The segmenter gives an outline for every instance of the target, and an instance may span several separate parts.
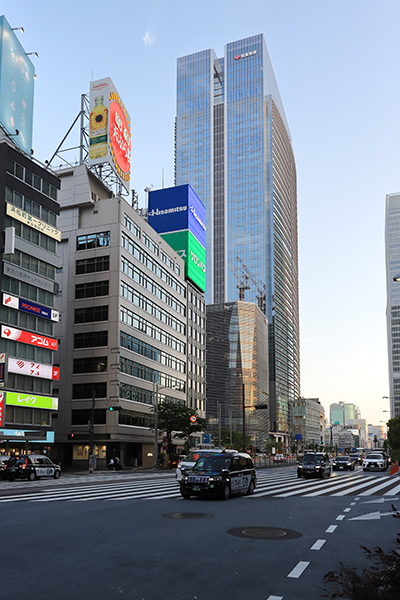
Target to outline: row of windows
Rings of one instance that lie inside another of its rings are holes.
[[[18,342],[17,341],[0,338],[0,352],[6,352],[12,357],[24,359],[34,362],[43,364],[52,365],[53,361],[54,352],[48,349]]]
[[[163,287],[157,284],[154,280],[147,276],[139,269],[126,259],[122,257],[121,262],[121,270],[133,280],[150,292],[178,313],[185,316],[186,310],[185,305],[175,299],[173,295],[165,291]],[[133,288],[124,282],[121,283],[121,295],[133,303]]]
[[[104,346],[108,345],[108,330],[102,331],[88,332],[78,333],[74,334],[74,349],[84,348]]]
[[[72,394],[72,398],[77,400],[84,399],[103,398],[107,398],[107,382],[95,382],[91,383],[81,383],[73,384]]]
[[[99,281],[95,282],[91,282],[80,284],[75,285],[75,299],[93,298],[91,297],[107,296],[109,293],[109,281]]]
[[[92,373],[103,372],[107,371],[107,359],[106,355],[101,357],[88,357],[78,358],[74,359],[73,364],[73,374]]]
[[[75,324],[88,323],[93,322],[104,321],[108,320],[108,314],[109,308],[108,305],[91,307],[75,309]]]
[[[185,324],[176,319],[168,312],[162,309],[156,304],[132,288],[130,288],[129,299],[132,303],[179,333],[185,335],[186,328]],[[123,296],[126,291],[127,285],[122,282],[121,289],[121,295]]]
[[[106,424],[106,409],[95,409],[92,417],[92,409],[73,409],[71,413],[71,424],[76,426],[77,425],[88,425],[88,422],[93,420],[95,425],[102,424]]]
[[[27,376],[19,374],[8,373],[8,387],[13,390],[23,392],[34,392],[37,394],[41,394],[46,395],[51,394],[52,386],[52,382],[49,380],[36,377]]]
[[[119,390],[119,396],[121,399],[125,399],[138,402],[155,405],[156,401],[163,402],[180,402],[182,401],[166,394],[164,389],[157,394],[152,391],[141,388],[120,381]]]
[[[151,415],[144,415],[141,413],[135,412],[121,411],[118,415],[118,422],[120,425],[124,425],[140,427],[151,428],[154,423],[154,417]]]
[[[2,323],[6,323],[11,326],[15,326],[21,329],[33,331],[36,333],[52,336],[53,334],[53,322],[49,320],[34,316],[24,312],[11,309],[1,306],[0,309],[0,319]]]
[[[130,360],[124,357],[120,357],[120,361],[119,366],[120,372],[148,381],[159,384],[163,387],[166,387],[178,390],[184,392],[185,390],[185,381],[179,379],[170,375],[168,375],[147,367],[142,364]]]
[[[143,264],[161,279],[166,282],[166,284],[177,292],[181,296],[185,297],[185,287],[179,283],[177,279],[169,274],[164,268],[146,252],[135,242],[131,238],[122,232],[121,243],[122,247]]]
[[[18,192],[7,187],[6,188],[6,201],[23,210],[27,213],[55,227],[57,220],[57,215],[53,212],[24,196]]]
[[[39,191],[56,201],[57,199],[57,188],[48,182],[37,175],[32,173],[30,170],[15,162],[9,158],[7,158],[7,171],[18,178],[34,188]]]
[[[51,412],[46,410],[28,408],[24,407],[6,406],[5,419],[7,423],[30,425],[37,425],[47,426],[51,425]]]
[[[31,301],[39,303],[52,308],[54,305],[54,295],[44,290],[23,282],[13,279],[3,277],[1,281],[1,287],[2,291],[6,292]]]
[[[12,254],[4,255],[4,260],[13,264],[21,267],[29,271],[40,275],[47,278],[54,280],[55,278],[55,267],[49,264],[34,257],[17,250]]]
[[[100,256],[76,261],[76,275],[105,271],[109,271],[109,256]]]
[[[139,317],[134,313],[121,305],[120,310],[120,318],[121,322],[139,330],[150,337],[179,352],[185,354],[186,347],[184,343],[174,336],[168,333],[141,317]]]
[[[120,346],[137,353],[177,371],[183,373],[186,371],[186,366],[184,361],[178,359],[173,356],[132,336],[121,331],[120,338]]]
[[[15,227],[15,235],[25,240],[50,252],[55,253],[56,251],[56,241],[52,238],[43,233],[40,232],[33,228],[28,225],[24,224],[19,221],[6,216],[4,220],[4,227]]]
[[[103,232],[77,236],[77,251],[97,248],[110,246],[110,231],[105,231],[107,232]]]
[[[174,262],[165,251],[160,248],[147,234],[143,232],[142,241],[148,248],[152,250],[155,255],[160,256],[161,260],[170,268],[175,271],[177,275],[180,275],[180,267],[178,264],[174,264]],[[140,239],[141,235],[141,230],[139,226],[135,223],[125,214],[124,217],[124,223],[125,227],[133,233],[136,237]]]

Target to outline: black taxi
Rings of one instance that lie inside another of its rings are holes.
[[[247,454],[229,450],[214,452],[211,449],[208,453],[203,453],[191,470],[182,473],[182,478],[180,482],[180,492],[184,499],[188,499],[192,496],[215,496],[227,500],[233,494],[238,494],[242,493],[251,494],[254,492],[256,485],[256,472],[251,457]]]
[[[31,481],[44,477],[51,477],[57,479],[61,476],[61,467],[53,462],[45,455],[41,455],[31,454],[32,455],[15,456],[10,458],[5,468],[1,473],[1,478],[6,480],[13,481],[18,478],[21,479],[27,479]]]

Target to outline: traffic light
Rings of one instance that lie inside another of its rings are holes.
[[[75,434],[72,430],[71,434],[68,434],[68,440],[74,440]]]
[[[109,405],[108,410],[112,412],[116,411],[120,411],[123,409],[119,406],[110,406]]]

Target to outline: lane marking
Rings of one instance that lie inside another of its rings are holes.
[[[337,497],[344,496],[344,495],[352,493],[353,491],[361,489],[373,485],[373,483],[372,481],[368,481],[364,483],[356,486],[351,489],[351,490],[339,492],[334,494],[332,494],[332,496]]]
[[[287,576],[289,578],[299,578],[310,563],[311,562],[304,561],[300,561],[297,565]]]
[[[333,525],[329,526],[325,532],[328,533],[332,533],[336,530],[337,526],[338,525]]]
[[[352,502],[351,501],[350,506],[352,506],[356,505],[356,502]]]
[[[318,539],[310,549],[313,550],[320,550],[325,543],[327,541],[324,539]]]
[[[384,495],[392,496],[396,495],[400,493],[400,485],[397,486],[388,492],[385,492]]]
[[[374,494],[375,491],[378,491],[382,489],[391,485],[392,485],[392,481],[390,479],[379,485],[377,485],[366,491],[361,493],[360,496],[368,496]]]
[[[267,600],[283,600],[283,597],[281,596],[271,596],[273,595],[269,596]]]
[[[349,508],[347,508],[342,511],[344,512],[349,512],[353,509]]]
[[[345,515],[338,515],[340,516],[336,517],[336,520],[341,521],[345,518]]]

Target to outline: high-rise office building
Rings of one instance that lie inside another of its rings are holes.
[[[400,275],[400,194],[391,194],[386,196],[385,242],[386,254],[387,309],[386,311],[387,325],[388,353],[389,377],[390,403],[390,412],[392,418],[400,415],[400,331],[399,325],[400,321],[400,281],[393,280]]]
[[[289,129],[263,34],[226,44],[224,56],[220,58],[210,49],[177,59],[177,108],[175,128],[175,185],[189,183],[206,207],[207,241],[207,271],[206,300],[209,305],[238,300],[238,281],[244,293],[240,299],[258,303],[269,321],[269,366],[271,417],[271,430],[287,432],[289,405],[300,394],[299,354],[297,216],[296,173]]]

